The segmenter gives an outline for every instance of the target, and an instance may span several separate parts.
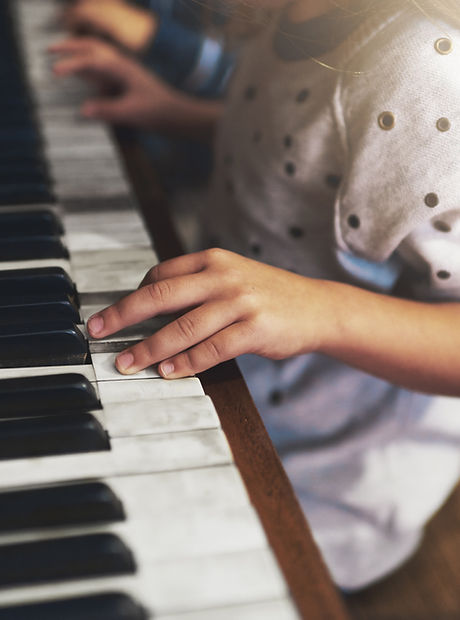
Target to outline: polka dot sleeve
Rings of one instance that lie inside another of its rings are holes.
[[[336,120],[341,136],[345,162],[345,172],[336,203],[335,216],[336,237],[342,250],[375,261],[384,261],[396,251],[410,267],[427,279],[432,290],[460,292],[460,78],[460,33],[452,28],[447,36],[442,36],[440,26],[420,18],[388,28],[384,34],[361,49],[359,57],[352,61],[365,68],[358,77],[347,71],[340,77],[340,90],[334,104]]]

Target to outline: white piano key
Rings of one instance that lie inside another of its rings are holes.
[[[169,514],[180,511],[185,506],[191,504],[198,504],[204,506],[243,506],[250,503],[246,489],[237,468],[232,464],[227,465],[135,476],[112,477],[104,480],[120,498],[123,503],[128,519],[132,516],[138,515],[144,506],[148,509],[149,514]]]
[[[86,144],[83,143],[71,144],[65,142],[61,143],[49,144],[45,146],[45,151],[48,157],[52,160],[56,158],[63,158],[69,160],[78,159],[87,157],[102,158],[110,157],[113,152],[113,147],[109,142]]]
[[[40,125],[44,126],[55,123],[67,123],[70,125],[84,124],[85,125],[96,125],[100,124],[100,121],[86,118],[82,116],[76,106],[74,104],[70,105],[53,105],[49,107],[42,107],[40,110]]]
[[[22,29],[34,31],[45,27],[56,20],[57,11],[59,4],[54,0],[42,0],[37,6],[37,3],[29,0],[17,0],[14,4],[15,8],[19,13],[19,23]],[[24,40],[24,45],[28,44],[28,40]]]
[[[123,250],[133,247],[144,247],[149,246],[150,240],[142,221],[133,209],[122,211],[84,213],[64,213],[62,218],[66,232],[67,245],[71,254],[80,251],[111,249]]]
[[[159,513],[150,514],[144,505],[139,513],[127,521],[110,524],[90,524],[79,526],[48,529],[45,528],[0,534],[0,545],[17,544],[41,540],[49,540],[65,536],[75,536],[87,534],[112,533],[120,537],[130,549],[135,550],[137,564],[145,566],[167,560],[222,553],[228,553],[263,548],[267,546],[266,536],[251,505],[215,507],[194,504],[185,506],[173,514]],[[149,544],[144,544],[147,539]]]
[[[251,503],[241,477],[236,467],[231,463],[225,465],[150,474],[134,475],[104,478],[100,480],[110,487],[122,502],[128,520],[145,510],[150,514],[167,514],[181,511],[185,506],[194,504],[213,507],[244,506]],[[49,481],[42,478],[41,483],[49,486],[55,483],[55,472],[51,470]],[[14,490],[20,490],[36,488],[28,484],[24,487],[13,487],[3,488],[0,492]]]
[[[133,375],[121,375],[117,370],[115,366],[115,361],[116,353],[96,353],[91,356],[95,375],[98,381],[109,381],[132,380],[142,379],[161,378],[154,366],[148,367],[148,368]]]
[[[57,366],[34,367],[16,368],[0,368],[0,379],[21,378],[36,376],[45,376],[62,374],[75,373],[80,374],[87,378],[89,381],[94,382],[95,388],[97,389],[95,372],[93,366],[89,364],[83,364],[79,365]]]
[[[178,398],[192,396],[203,396],[204,392],[200,382],[197,378],[192,377],[188,378],[168,380],[159,378],[157,379],[141,379],[139,378],[133,379],[131,374],[129,379],[124,379],[120,374],[121,380],[103,381],[99,381],[98,386],[101,397],[102,404],[169,398]]]
[[[219,429],[206,430],[177,433],[150,435],[112,439],[110,451],[70,455],[42,457],[4,461],[0,462],[0,488],[57,482],[126,475],[143,474],[228,464],[233,461],[231,452],[223,432]]]
[[[28,260],[18,261],[12,261],[0,262],[0,271],[3,270],[28,269],[46,267],[60,267],[65,270],[71,278],[73,275],[72,267],[68,259],[57,259],[53,258],[51,259]]]
[[[69,140],[75,140],[75,144],[105,144],[109,147],[113,148],[113,141],[111,140],[109,132],[105,125],[101,124],[83,124],[77,127],[63,123],[56,123],[41,124],[42,132],[49,145],[55,145],[66,144]],[[59,89],[62,89],[62,85],[60,85]]]
[[[59,160],[52,163],[52,173],[62,182],[66,182],[72,180],[77,176],[81,182],[87,178],[111,179],[119,177],[125,177],[125,173],[123,167],[115,155],[106,159],[97,160],[97,167],[94,161],[88,160],[82,160],[77,163]]]
[[[83,170],[92,163],[94,167],[97,166],[99,161],[107,162],[112,161],[115,165],[119,160],[115,148],[113,148],[109,153],[108,149],[103,155],[93,152],[93,150],[85,152],[84,148],[76,151],[66,151],[58,150],[57,155],[52,152],[47,152],[46,157],[48,163],[53,177],[56,177],[58,174],[55,170],[58,165],[64,166],[65,165],[69,167],[73,166],[77,173],[81,165]]]
[[[56,203],[51,204],[34,204],[26,205],[28,204],[14,205],[1,205],[1,213],[16,213],[36,211],[44,211],[42,210],[50,211],[54,213],[61,219],[63,214],[63,211],[60,204]]]
[[[125,250],[122,254],[116,250],[108,250],[81,252],[72,253],[72,268],[75,281],[79,290],[83,292],[124,290],[136,289],[145,274],[158,260],[153,250],[149,247]]]
[[[298,620],[299,616],[291,600],[287,598],[282,599],[244,605],[233,605],[223,608],[203,609],[197,612],[174,613],[166,616],[155,616],[156,620],[261,620]]]
[[[232,464],[225,465],[160,473],[103,478],[102,481],[110,487],[121,501],[128,520],[141,514],[158,515],[177,513],[189,506],[198,505],[207,509],[247,506],[250,501],[241,477],[236,467]],[[51,486],[54,482],[54,472],[51,472],[52,479],[41,482]],[[28,484],[19,490],[36,488]],[[7,491],[20,489],[8,487]]]
[[[209,397],[203,396],[191,397],[173,398],[134,402],[128,402],[104,404],[103,410],[94,413],[104,426],[111,438],[130,437],[135,436],[211,429],[220,427],[220,421]]]
[[[286,588],[272,555],[268,549],[263,549],[229,554],[216,555],[199,558],[199,565],[195,559],[182,559],[179,566],[175,561],[161,563],[158,567],[162,574],[161,578],[152,588],[152,601],[158,614],[177,611],[199,609],[226,604],[231,605],[246,602],[280,598],[287,595]],[[152,570],[152,576],[159,577],[157,573]]]
[[[101,197],[109,200],[112,199],[124,198],[130,200],[132,197],[127,185],[123,180],[117,180],[114,182],[104,182],[100,184],[94,182],[91,186],[87,183],[72,187],[55,184],[53,191],[58,200],[64,205],[67,202],[76,200],[89,201],[93,197]]]
[[[2,591],[2,605],[15,604],[74,596],[90,595],[100,592],[114,591],[125,592],[141,602],[156,617],[161,615],[198,612],[215,608],[231,607],[287,599],[288,593],[269,548],[253,550],[171,560],[140,566],[137,575],[125,577],[97,578],[10,589]]]

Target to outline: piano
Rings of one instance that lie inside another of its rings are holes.
[[[80,118],[77,111],[87,88],[77,80],[53,81],[45,48],[62,35],[55,26],[59,0],[4,0],[0,6],[0,69],[3,85],[0,102],[0,460],[0,620],[145,620],[152,618],[175,620],[293,620],[298,617],[343,619],[347,616],[326,572],[280,464],[233,364],[227,364],[198,378],[165,381],[152,368],[125,378],[114,370],[114,355],[129,343],[141,339],[163,324],[156,318],[97,342],[88,337],[84,323],[91,314],[138,286],[141,276],[158,260],[138,203],[152,201],[152,194],[138,189],[137,198],[109,128]],[[145,162],[126,161],[138,183]],[[153,221],[154,234],[161,242],[162,232]]]

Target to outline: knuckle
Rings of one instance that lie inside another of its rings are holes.
[[[183,315],[176,320],[176,324],[179,332],[184,340],[187,341],[193,340],[195,336],[196,328],[194,321],[187,315]]]
[[[221,275],[221,277],[227,288],[235,289],[239,289],[242,285],[241,279],[241,274],[239,270],[233,267],[226,267]]]
[[[153,267],[149,269],[146,275],[146,279],[152,282],[155,282],[161,279],[160,276],[160,264],[158,264],[153,266]]]
[[[171,288],[169,284],[166,280],[162,280],[144,287],[154,304],[158,304],[161,306],[165,304],[171,296]]]
[[[199,371],[199,368],[194,365],[196,361],[195,356],[192,349],[188,351],[185,351],[178,355],[173,358],[174,365],[180,369],[181,376],[191,376],[195,374]]]
[[[229,252],[220,248],[211,248],[204,251],[205,260],[208,265],[221,264],[225,262],[228,256]]]
[[[216,363],[224,358],[225,354],[225,348],[222,344],[218,344],[214,339],[210,339],[203,343],[206,351],[206,356],[212,363]]]
[[[154,342],[152,338],[148,338],[143,341],[137,344],[135,348],[137,347],[138,356],[142,358],[143,362],[151,364],[155,361],[154,357],[154,353],[155,349]]]

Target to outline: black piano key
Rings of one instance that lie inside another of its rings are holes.
[[[90,381],[84,376],[76,373],[64,373],[66,374],[26,377],[0,380],[0,418],[8,418],[20,415],[26,417],[45,414],[50,415],[75,412],[87,412],[101,409],[101,405],[94,388]]]
[[[126,520],[122,503],[112,490],[105,484],[101,482],[83,483],[0,493],[0,532],[49,527],[59,527],[69,525],[78,525],[90,523],[115,522]]]
[[[9,261],[32,260],[55,258],[68,258],[69,254],[67,249],[59,236],[25,236],[23,237],[12,237],[0,239],[0,261]]]
[[[17,166],[22,165],[27,166],[32,165],[41,166],[47,169],[46,161],[44,159],[43,154],[39,152],[29,153],[20,151],[15,153],[0,151],[0,166],[14,165]],[[0,115],[1,113],[1,105],[0,107]]]
[[[11,162],[8,164],[0,162],[0,185],[11,183],[17,185],[25,182],[44,186],[48,188],[52,185],[46,168],[40,164],[23,165],[19,163]],[[47,231],[45,234],[49,234]]]
[[[0,185],[0,206],[10,206],[26,204],[52,204],[56,202],[55,197],[47,183],[15,183],[17,184]]]
[[[26,143],[29,144],[41,144],[41,138],[36,127],[30,124],[29,125],[17,126],[0,127],[0,147],[4,143],[10,143],[13,141],[20,144]],[[20,88],[16,91],[19,95]]]
[[[85,597],[64,599],[56,601],[0,608],[0,620],[146,620],[150,617],[144,609],[128,595],[114,592],[94,595]]]
[[[85,413],[60,416],[47,416],[15,420],[0,421],[0,460],[4,460],[65,454],[72,454],[110,450],[110,444],[106,433],[100,423],[93,415]]]
[[[7,160],[22,158],[44,160],[42,146],[36,143],[31,143],[19,144],[13,141],[6,143],[5,141],[2,145],[0,159]]]
[[[121,539],[112,534],[96,534],[92,535],[69,537],[25,543],[0,546],[0,587],[101,576],[128,574],[134,573],[136,569],[134,559],[130,551]]]
[[[73,323],[67,321],[45,322],[15,325],[0,325],[0,367],[23,367],[80,364],[85,363],[88,355],[88,345],[83,335]]]
[[[34,211],[23,211],[19,213],[0,213],[0,240],[11,237],[16,237],[53,236],[51,237],[62,235],[64,231],[61,222],[53,212],[49,210],[40,210]],[[1,166],[0,168],[0,176],[1,174]]]
[[[78,304],[78,295],[74,284],[67,273],[61,267],[45,267],[41,268],[10,270],[0,271],[0,297],[6,297],[21,296],[27,293],[41,295],[57,295],[61,298],[67,295]]]
[[[13,106],[9,105],[8,102],[0,100],[0,129],[8,127],[14,127],[33,126],[37,124],[37,122],[33,108],[25,103],[21,105]]]
[[[26,295],[19,297],[8,297],[4,298],[0,293],[0,325],[5,324],[30,323],[39,320],[53,321],[58,320],[67,320],[77,324],[81,322],[80,314],[76,305],[67,295],[64,299],[59,299],[55,296],[45,295],[40,296],[34,295]]]

